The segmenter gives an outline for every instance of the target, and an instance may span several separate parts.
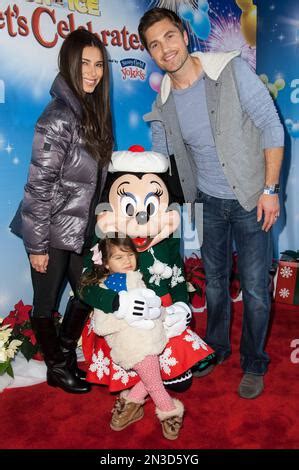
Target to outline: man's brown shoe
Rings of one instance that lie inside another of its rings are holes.
[[[241,398],[249,399],[253,399],[258,397],[263,391],[264,390],[264,386],[263,375],[258,375],[247,373],[245,373],[241,381],[239,386],[238,393]]]
[[[112,411],[112,418],[110,424],[111,429],[115,431],[120,431],[124,429],[131,424],[142,419],[144,415],[143,404],[145,403],[137,403],[128,401],[125,396],[119,396],[116,401],[114,407]]]

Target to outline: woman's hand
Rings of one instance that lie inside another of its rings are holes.
[[[38,272],[42,273],[46,273],[49,260],[49,256],[48,254],[40,255],[30,254],[29,257],[30,262],[32,267]]]

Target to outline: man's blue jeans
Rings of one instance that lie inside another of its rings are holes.
[[[244,307],[242,334],[240,346],[241,366],[245,373],[250,373],[262,375],[266,372],[269,358],[264,348],[269,321],[270,306],[269,283],[269,272],[272,256],[272,238],[270,233],[262,230],[262,221],[257,223],[257,213],[256,208],[249,212],[242,208],[237,200],[222,199],[213,197],[199,192],[197,202],[203,203],[203,243],[201,250],[206,276],[206,291],[208,318],[205,341],[215,349],[219,363],[231,354],[230,340],[231,308],[231,301],[229,291],[229,280],[231,271],[232,255],[232,242],[234,238],[238,255],[238,268],[240,276]]]

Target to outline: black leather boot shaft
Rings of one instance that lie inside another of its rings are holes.
[[[91,308],[76,298],[72,297],[68,302],[59,333],[60,339],[61,349],[67,362],[69,368],[76,376],[82,379],[86,378],[86,372],[78,368],[76,352],[77,343],[82,333],[85,324],[90,312]]]
[[[85,393],[89,392],[91,388],[90,384],[77,378],[67,366],[67,362],[62,352],[56,330],[53,318],[43,317],[31,317],[32,326],[42,350],[47,368],[47,381],[50,386],[58,387],[69,393]]]

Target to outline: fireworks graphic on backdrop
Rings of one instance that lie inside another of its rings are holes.
[[[193,8],[197,8],[197,1],[195,0],[153,0],[152,2],[151,0],[151,5],[162,8],[166,8],[176,12],[178,12],[180,6],[183,4],[187,5]]]
[[[211,26],[211,31],[206,41],[200,40],[193,31],[188,22],[185,23],[185,27],[188,33],[189,39],[189,48],[191,52],[199,50],[206,51],[217,51],[222,52],[234,50],[240,50],[242,58],[248,62],[254,70],[256,66],[256,49],[249,46],[246,41],[241,31],[240,24],[240,18],[233,11],[229,11],[229,6],[226,17],[217,12],[221,9],[219,5],[212,9],[210,4],[209,15]],[[196,10],[198,7],[198,1],[194,0],[151,0],[151,6],[156,6],[170,9],[178,13],[180,7],[184,4]]]
[[[255,69],[256,63],[256,49],[249,46],[246,42],[241,32],[239,19],[232,15],[228,17],[223,17],[218,14],[216,18],[211,18],[211,32],[207,40],[204,44],[204,48],[205,50],[222,52],[236,50],[241,50],[241,57],[248,62],[253,69]]]

